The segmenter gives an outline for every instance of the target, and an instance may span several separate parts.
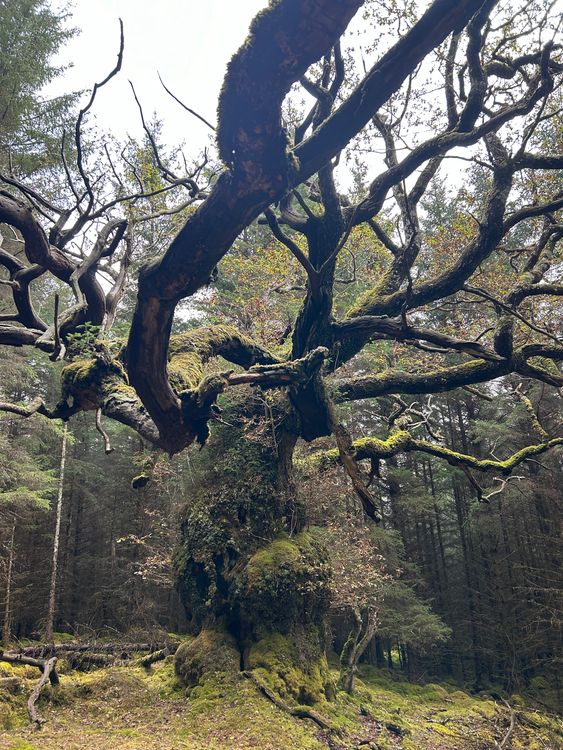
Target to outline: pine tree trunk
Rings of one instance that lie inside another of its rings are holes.
[[[52,561],[51,577],[49,593],[49,601],[45,635],[47,643],[53,643],[53,632],[55,612],[57,572],[61,522],[62,512],[62,506],[65,471],[68,430],[68,426],[65,422],[63,433],[59,473],[58,493],[57,498],[55,531],[54,535]]]
[[[3,635],[2,639],[4,647],[7,647],[11,638],[11,605],[12,583],[14,555],[15,549],[16,516],[14,512],[10,537],[6,586],[3,627]]]

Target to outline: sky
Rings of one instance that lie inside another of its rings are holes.
[[[193,157],[208,144],[211,132],[205,125],[182,109],[163,89],[158,78],[159,72],[167,87],[188,106],[214,124],[218,96],[228,61],[245,39],[250,22],[256,13],[268,4],[266,0],[137,0],[74,0],[70,8],[72,17],[69,23],[82,31],[60,51],[58,62],[73,65],[65,74],[51,84],[45,92],[47,96],[54,96],[72,90],[87,89],[105,77],[115,64],[119,45],[119,17],[124,21],[125,49],[122,72],[98,93],[93,111],[100,128],[112,131],[119,139],[129,134],[137,138],[143,136],[139,115],[128,81],[133,82],[147,119],[155,110],[164,124],[164,139],[169,143],[186,142],[186,154]]]

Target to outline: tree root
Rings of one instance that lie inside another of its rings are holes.
[[[287,703],[272,691],[260,678],[250,671],[243,671],[242,673],[245,678],[250,679],[267,698],[279,708],[289,714],[298,718],[306,718],[312,720],[321,728],[333,731],[334,729],[328,720],[312,709],[302,706],[292,706]]]

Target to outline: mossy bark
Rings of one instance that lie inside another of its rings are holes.
[[[275,402],[261,404],[250,421],[244,415],[248,410],[248,401],[227,403],[223,425],[213,431],[201,473],[196,465],[196,488],[186,507],[182,530],[182,544],[176,555],[180,593],[188,615],[200,635],[210,631],[223,633],[225,647],[237,644],[240,670],[256,670],[262,680],[283,698],[310,705],[334,694],[325,656],[325,619],[330,601],[331,573],[327,555],[314,530],[304,530],[304,510],[296,498],[291,473],[291,457],[296,438],[291,428],[293,417],[288,401],[280,396]],[[181,649],[177,656],[177,672],[184,680],[186,674],[192,675],[193,648],[187,655]]]

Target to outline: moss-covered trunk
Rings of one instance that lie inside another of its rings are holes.
[[[324,548],[313,530],[305,530],[305,513],[295,495],[291,472],[291,458],[296,439],[290,405],[281,398],[274,403],[260,402],[255,405],[254,417],[248,418],[249,401],[227,404],[222,425],[215,429],[198,466],[193,495],[188,499],[182,529],[182,545],[177,555],[180,593],[188,615],[199,634],[194,642],[178,651],[176,664],[177,672],[189,686],[196,685],[207,671],[250,670],[285,699],[310,704],[332,695],[333,689],[325,658],[325,619],[330,597],[330,568]]]

